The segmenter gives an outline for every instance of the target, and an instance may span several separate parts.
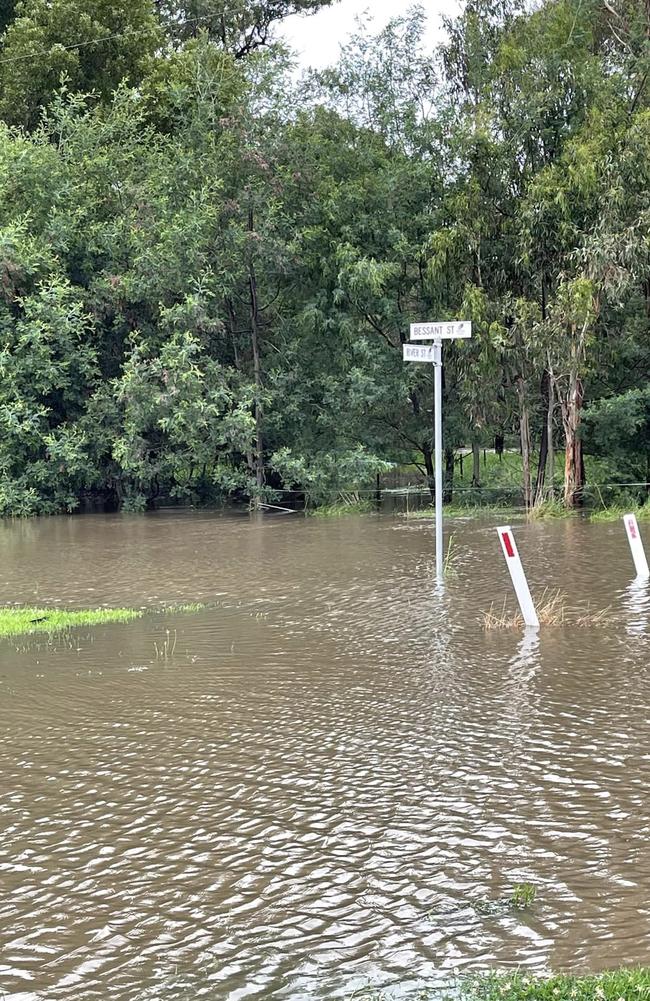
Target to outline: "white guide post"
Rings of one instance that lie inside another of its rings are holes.
[[[503,551],[526,627],[539,628],[539,623],[525,574],[513,535],[510,526],[500,526],[497,530]]]
[[[632,555],[635,565],[637,576],[646,578],[650,576],[650,572],[643,544],[635,514],[631,513],[624,516],[624,522]]]
[[[442,339],[470,338],[472,331],[471,321],[442,322],[410,324],[410,341],[418,340],[433,341],[433,345],[403,344],[403,358],[405,362],[426,362],[434,365],[434,414],[435,516],[436,576],[438,583],[442,583],[444,574],[443,539],[443,514],[442,495],[443,491],[442,452]]]

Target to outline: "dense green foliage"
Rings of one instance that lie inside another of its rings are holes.
[[[472,318],[475,338],[445,348],[446,474],[450,493],[457,448],[474,448],[473,485],[481,483],[480,448],[518,435],[523,459],[523,496],[528,504],[545,502],[564,466],[562,496],[568,506],[582,501],[585,453],[607,457],[609,478],[645,483],[650,453],[650,10],[633,0],[547,0],[530,11],[514,0],[468,0],[434,58],[422,52],[423,13],[416,7],[375,37],[362,34],[348,44],[337,67],[296,82],[288,54],[272,41],[274,26],[290,12],[315,10],[328,0],[222,0],[218,3],[135,0],[26,0],[3,7],[0,43],[0,293],[0,515],[73,510],[90,501],[140,510],[162,498],[204,504],[221,497],[272,498],[274,489],[293,490],[320,504],[366,484],[390,462],[415,462],[432,477],[432,372],[427,365],[403,365],[400,349],[413,319]]]

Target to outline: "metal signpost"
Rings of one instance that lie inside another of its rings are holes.
[[[419,323],[410,325],[410,341],[431,340],[435,343],[431,346],[427,345],[403,344],[403,355],[404,361],[434,364],[434,451],[435,473],[435,534],[436,556],[436,576],[438,583],[442,583],[444,566],[443,549],[443,522],[442,499],[443,487],[442,464],[442,339],[471,338],[472,327],[471,322],[467,321]]]

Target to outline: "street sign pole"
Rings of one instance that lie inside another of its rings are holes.
[[[442,583],[444,575],[443,548],[443,512],[442,427],[442,341],[438,340],[433,343],[436,350],[436,358],[434,364],[434,434],[435,488],[435,514],[436,578],[438,583]]]
[[[463,339],[470,338],[472,333],[472,325],[470,321],[445,321],[443,322],[410,324],[410,341],[432,341],[433,345],[403,344],[403,358],[405,362],[429,363],[434,365],[434,431],[435,525],[436,576],[438,584],[442,584],[444,579],[443,534],[443,498],[442,371],[442,340],[447,339]]]

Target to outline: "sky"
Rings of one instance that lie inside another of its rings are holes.
[[[339,52],[339,47],[355,29],[355,18],[365,12],[370,13],[377,31],[381,29],[389,19],[405,12],[412,4],[407,0],[339,0],[311,16],[293,16],[286,19],[282,31],[282,37],[297,53],[302,66],[324,67],[336,62]],[[420,0],[428,15],[428,37],[434,46],[442,37],[440,22],[441,15],[454,13],[457,9],[456,0]]]

